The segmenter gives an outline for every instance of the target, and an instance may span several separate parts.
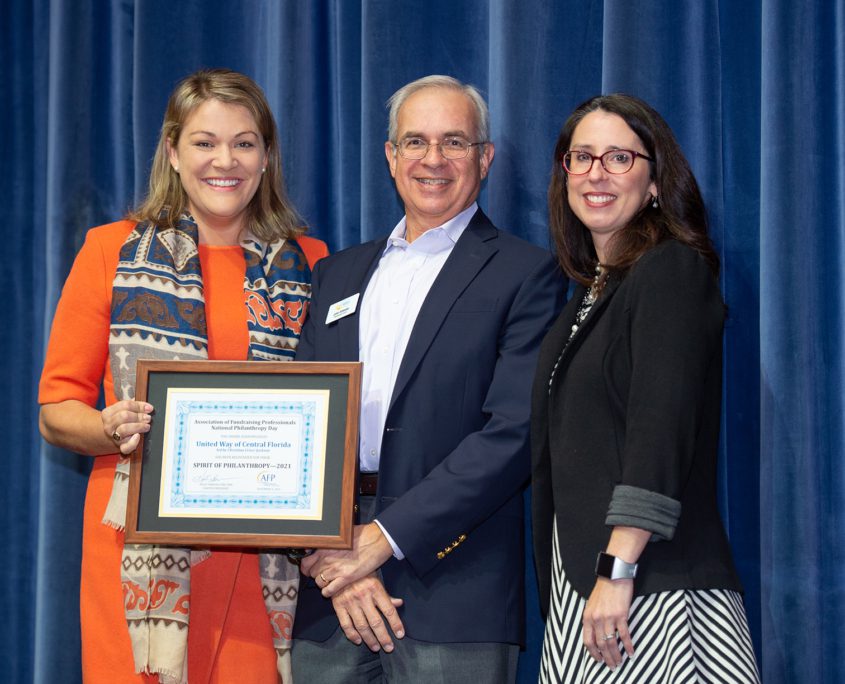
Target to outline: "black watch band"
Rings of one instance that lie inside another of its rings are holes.
[[[613,555],[603,552],[599,552],[596,563],[595,573],[597,577],[602,577],[613,580],[630,579],[635,579],[638,566],[636,563],[629,563]]]

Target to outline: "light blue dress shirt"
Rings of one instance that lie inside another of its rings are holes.
[[[405,241],[406,217],[402,219],[392,231],[378,265],[363,295],[360,313],[359,340],[359,358],[363,365],[359,452],[360,469],[365,472],[378,471],[381,445],[387,412],[400,365],[421,307],[431,287],[460,237],[478,208],[474,201],[469,207],[442,225],[428,230],[411,243]],[[376,520],[393,548],[395,557],[402,559],[403,555],[382,525]]]

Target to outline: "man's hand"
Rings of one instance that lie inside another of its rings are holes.
[[[349,640],[358,645],[364,642],[374,653],[383,648],[385,652],[392,652],[394,648],[391,632],[399,639],[404,638],[404,627],[396,609],[403,604],[402,599],[389,596],[380,580],[374,573],[348,585],[334,596],[332,601],[340,626]]]
[[[373,573],[393,555],[392,547],[377,524],[370,523],[365,525],[355,525],[353,533],[353,549],[346,550],[320,549],[303,559],[300,566],[302,573],[314,578],[324,597],[331,598],[350,584]]]

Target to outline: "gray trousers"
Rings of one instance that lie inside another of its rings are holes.
[[[394,652],[386,653],[382,650],[374,653],[364,644],[357,646],[348,640],[340,628],[325,642],[312,642],[300,639],[293,642],[292,655],[292,668],[294,684],[363,684],[373,682],[399,684],[514,684],[516,677],[519,646],[511,644],[489,643],[453,643],[441,644],[418,641],[408,638],[394,639]]]

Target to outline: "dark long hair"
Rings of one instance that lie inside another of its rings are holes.
[[[658,190],[659,208],[653,208],[650,202],[633,216],[627,226],[613,235],[609,242],[606,269],[609,273],[625,274],[646,251],[668,238],[675,239],[695,249],[706,260],[714,274],[718,276],[719,260],[708,235],[707,214],[697,182],[671,130],[660,114],[642,100],[626,94],[612,94],[594,97],[579,105],[565,122],[555,146],[552,175],[548,191],[550,230],[556,246],[558,260],[569,277],[585,285],[592,283],[598,261],[589,230],[573,212],[567,199],[567,175],[561,164],[562,156],[569,150],[575,127],[591,112],[600,110],[620,116],[641,140],[648,156],[655,160],[650,162],[651,178]]]

